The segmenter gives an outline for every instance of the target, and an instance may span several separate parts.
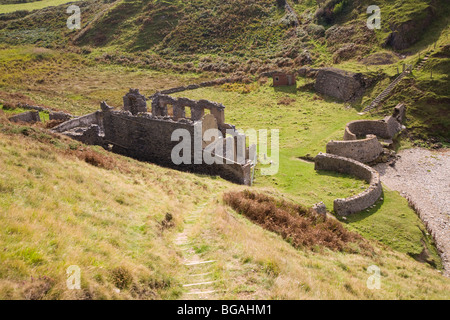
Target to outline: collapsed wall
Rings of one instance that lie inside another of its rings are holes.
[[[39,122],[41,121],[40,116],[38,111],[30,111],[22,113],[9,117],[9,121],[14,122],[26,122],[30,123],[35,122]]]
[[[352,101],[361,97],[368,85],[368,79],[364,78],[361,73],[354,73],[334,68],[320,68],[317,74],[315,85],[315,90],[320,93],[344,101]]]
[[[395,108],[392,116],[388,116],[381,120],[358,120],[349,122],[345,127],[343,141],[336,141],[332,140],[326,144],[326,152],[332,154],[349,158],[365,163],[371,162],[377,159],[383,152],[383,148],[378,138],[390,140],[402,129],[401,123],[405,116],[405,106],[399,103]]]
[[[369,134],[365,139],[342,141],[331,141],[327,143],[326,148],[327,153],[349,158],[353,159],[360,162],[367,163],[372,161],[378,158],[381,153],[383,152],[383,148],[375,135]]]
[[[180,170],[219,176],[236,183],[249,185],[251,181],[251,170],[253,164],[249,149],[245,147],[245,137],[237,132],[234,127],[224,122],[224,105],[204,100],[197,101],[184,98],[175,98],[165,95],[158,94],[153,97],[152,106],[152,113],[143,112],[144,100],[137,90],[131,90],[124,98],[124,103],[126,110],[115,110],[104,102],[101,103],[101,110],[66,122],[52,129],[87,144],[100,145],[115,152],[141,160]],[[203,133],[210,128],[218,132],[232,134],[231,139],[218,138],[214,142],[223,148],[223,163],[206,164],[203,160],[205,149],[212,142],[203,140]],[[187,143],[188,157],[181,163],[175,164],[173,158],[173,150],[182,141],[172,137],[176,129],[181,129],[190,139]],[[190,109],[190,117],[186,115],[186,109]],[[205,109],[211,112],[205,115]]]
[[[382,189],[379,174],[376,170],[360,162],[351,159],[329,154],[319,153],[315,158],[315,170],[323,170],[337,172],[352,175],[364,180],[371,185],[361,193],[347,198],[334,199],[334,209],[335,213],[344,216],[361,211],[368,208],[376,202],[381,195]]]

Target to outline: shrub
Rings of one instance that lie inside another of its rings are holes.
[[[239,192],[230,192],[225,194],[223,198],[225,203],[257,224],[280,235],[286,240],[290,242],[295,248],[305,248],[313,250],[316,248],[325,247],[335,251],[350,252],[357,252],[361,249],[371,252],[371,248],[360,235],[349,231],[343,227],[339,221],[331,218],[325,218],[312,210],[296,204],[282,200],[278,200],[260,193],[256,193],[247,190]]]
[[[123,267],[117,267],[111,271],[111,279],[114,284],[117,288],[122,290],[125,289],[129,288],[133,281],[133,279],[131,273],[127,268]]]
[[[84,161],[89,164],[102,168],[110,170],[115,168],[116,164],[113,158],[105,155],[103,155],[90,149],[84,149],[76,151],[76,155],[79,159]]]
[[[293,99],[295,98],[286,97],[282,97],[278,102],[277,104],[280,105],[289,105],[297,100]]]

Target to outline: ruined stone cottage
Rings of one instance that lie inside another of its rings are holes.
[[[143,161],[147,161],[164,166],[185,171],[221,176],[223,178],[236,183],[249,185],[251,181],[251,170],[254,165],[253,147],[246,148],[246,137],[237,131],[234,126],[225,123],[224,111],[225,107],[221,104],[205,100],[196,101],[185,98],[175,98],[167,95],[159,94],[152,95],[151,112],[148,112],[146,98],[137,90],[131,89],[123,98],[124,105],[122,110],[115,110],[104,102],[101,103],[101,110],[65,122],[53,129],[55,131],[87,144],[99,145],[112,151]],[[174,138],[174,132],[178,129],[182,129],[190,134],[190,155],[182,155],[189,160],[178,164],[173,162],[173,152],[180,141]],[[214,140],[205,140],[203,135],[207,129],[214,129],[223,135]],[[221,158],[222,162],[218,163],[207,164],[203,161],[199,161],[205,153]],[[224,151],[219,154],[217,150]],[[200,144],[195,143],[200,139]]]
[[[292,74],[280,72],[277,72],[272,75],[273,79],[273,86],[276,87],[283,86],[287,86],[296,85],[296,78],[295,74]]]

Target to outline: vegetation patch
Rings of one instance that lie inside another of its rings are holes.
[[[312,210],[296,204],[282,200],[281,201],[261,193],[255,193],[248,190],[237,192],[231,192],[224,194],[223,200],[235,210],[261,226],[280,235],[295,247],[315,250],[321,247],[325,247],[334,251],[349,252],[353,253],[362,251],[365,253],[371,252],[371,247],[366,243],[362,237],[355,233],[349,231],[342,226],[340,222],[317,214]]]

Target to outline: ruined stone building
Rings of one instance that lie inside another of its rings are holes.
[[[291,74],[279,72],[277,72],[272,75],[273,79],[273,86],[276,87],[283,86],[287,86],[296,85],[296,78],[295,74]]]
[[[315,158],[315,169],[331,171],[352,175],[364,180],[369,184],[369,187],[360,193],[347,198],[339,198],[334,200],[333,207],[335,213],[342,216],[362,211],[372,206],[380,197],[382,193],[382,188],[379,173],[367,164],[379,158],[383,152],[383,145],[379,142],[383,139],[386,144],[392,144],[392,140],[398,132],[402,131],[402,122],[405,118],[406,108],[405,104],[398,104],[394,109],[393,114],[381,120],[358,120],[347,123],[344,132],[344,136],[342,141],[337,141],[331,140],[326,146],[326,153],[320,153]]]
[[[205,100],[196,101],[185,98],[175,98],[167,95],[159,94],[152,95],[151,112],[148,112],[146,98],[137,90],[131,89],[123,98],[123,110],[115,110],[103,101],[99,111],[67,121],[54,128],[55,132],[62,133],[84,143],[89,144],[99,145],[112,151],[140,160],[145,161],[180,170],[219,176],[232,182],[249,185],[251,181],[251,174],[254,163],[255,146],[246,147],[246,137],[237,131],[234,126],[225,123],[224,111],[225,107],[221,104]],[[188,161],[178,164],[174,163],[172,153],[180,141],[172,137],[176,129],[183,129],[191,135]],[[203,140],[205,130],[214,129],[223,136],[212,141]],[[205,152],[222,160],[222,163],[207,164],[201,159]]]
[[[370,84],[370,79],[365,78],[362,73],[355,73],[334,68],[320,68],[317,74],[315,85],[315,90],[320,93],[337,99],[343,101],[353,101],[363,96],[365,90]]]

